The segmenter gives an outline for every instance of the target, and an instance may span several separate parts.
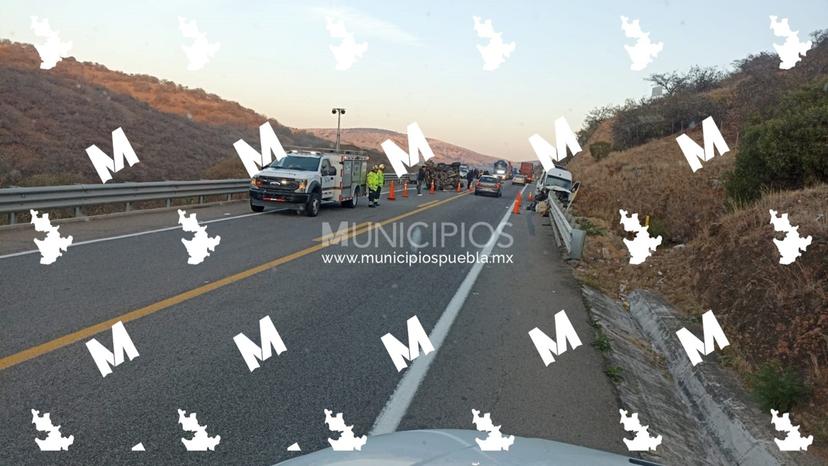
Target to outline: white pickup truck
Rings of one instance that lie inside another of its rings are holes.
[[[347,151],[343,153],[327,152],[323,150],[298,150],[288,152],[286,156],[265,167],[251,179],[249,191],[251,209],[255,212],[261,212],[268,206],[279,206],[290,205],[309,216],[317,216],[323,203],[333,203],[352,208],[357,205],[360,197],[367,194],[366,182],[368,157],[364,156],[362,152]]]

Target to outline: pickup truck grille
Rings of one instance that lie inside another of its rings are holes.
[[[269,191],[292,192],[298,189],[299,183],[295,180],[282,178],[270,177],[260,177],[262,184],[262,188]]]

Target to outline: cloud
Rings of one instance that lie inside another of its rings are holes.
[[[348,28],[361,37],[374,38],[385,41],[409,45],[421,45],[421,39],[414,35],[404,30],[397,25],[385,20],[364,14],[352,8],[334,7],[313,7],[310,12],[319,17],[330,18],[333,20],[343,21],[348,24]]]

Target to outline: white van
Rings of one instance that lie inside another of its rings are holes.
[[[568,205],[572,193],[573,185],[573,180],[571,172],[561,168],[554,168],[547,171],[541,176],[536,185],[536,195],[541,192],[544,188],[548,189],[555,194],[564,206]]]

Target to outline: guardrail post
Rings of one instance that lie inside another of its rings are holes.
[[[77,206],[75,206],[74,209],[74,217],[78,217],[82,215],[82,212],[81,207]]]
[[[229,192],[226,196],[226,201],[230,202],[232,198],[232,194],[230,193]]]
[[[165,207],[170,208],[171,206],[171,200],[172,199],[168,198],[166,199],[165,200]]]
[[[125,205],[125,211],[131,211],[132,209],[132,203],[130,202],[126,202]]]
[[[14,212],[9,212],[8,217],[8,224],[12,225],[15,224],[16,224],[16,213]]]
[[[198,202],[199,204],[203,204],[204,202],[204,196],[201,196],[201,194],[198,198]]]
[[[583,249],[586,235],[584,230],[577,229],[573,229],[571,233],[571,248],[569,258],[572,259],[581,259],[583,253]]]

